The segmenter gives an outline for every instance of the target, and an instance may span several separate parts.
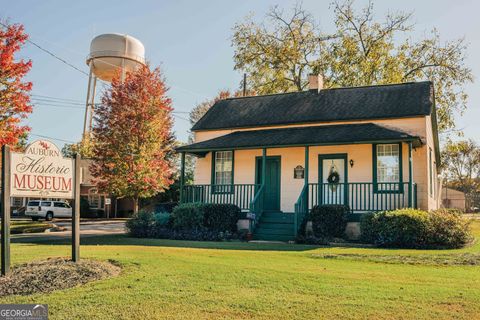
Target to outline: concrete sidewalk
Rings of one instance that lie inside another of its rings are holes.
[[[107,235],[126,234],[125,221],[112,220],[114,221],[107,220],[102,221],[81,221],[80,226],[80,237],[98,236]],[[11,235],[12,243],[17,239],[23,241],[44,241],[53,240],[51,241],[70,239],[71,237],[71,220],[58,220],[52,222],[56,225],[67,229],[67,231],[23,234]]]

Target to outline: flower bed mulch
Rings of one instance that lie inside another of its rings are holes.
[[[89,282],[103,279],[115,276],[119,274],[121,270],[120,266],[116,263],[99,261],[84,259],[77,263],[65,258],[53,258],[46,260],[32,262],[13,267],[10,273],[5,277],[0,277],[0,297],[11,295],[28,295],[38,293],[47,293],[56,290],[66,289]]]

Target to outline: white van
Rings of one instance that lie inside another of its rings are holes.
[[[33,221],[37,221],[41,218],[49,221],[55,218],[72,218],[72,210],[71,206],[67,203],[62,201],[40,200],[32,200],[28,202],[25,213],[25,216],[30,217]]]

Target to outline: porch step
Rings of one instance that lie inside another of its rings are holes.
[[[289,213],[278,213],[266,212],[264,213],[263,213],[260,219],[260,223],[273,223],[277,224],[280,223],[289,223],[289,224],[294,222],[294,215]]]
[[[294,232],[293,228],[294,227],[289,225],[288,229],[283,228],[277,229],[272,228],[262,225],[261,225],[255,229],[255,234],[268,235],[283,235],[294,236]]]
[[[294,226],[293,227],[293,223],[272,223],[260,222],[259,227],[260,228],[265,229],[284,230],[293,230]]]
[[[289,235],[277,235],[263,234],[259,234],[255,233],[253,236],[253,240],[257,240],[276,241],[281,241],[286,242],[295,240],[294,239],[294,237]]]
[[[260,223],[277,224],[293,224],[294,222],[293,218],[263,218],[263,216],[260,220]]]
[[[264,212],[261,217],[258,225],[255,230],[253,237],[254,240],[281,241],[289,241],[294,240],[295,236],[294,227],[294,216],[292,213],[274,212]]]
[[[274,218],[289,217],[294,215],[293,213],[275,212],[267,211],[269,212],[264,212],[262,213],[262,217],[270,218]]]

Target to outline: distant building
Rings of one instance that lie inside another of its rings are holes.
[[[121,198],[115,198],[108,194],[100,192],[93,182],[93,178],[89,171],[89,167],[92,161],[89,159],[81,159],[80,171],[81,179],[80,194],[81,198],[87,199],[91,211],[95,213],[103,214],[107,217],[126,216],[133,212],[133,202],[131,199]],[[107,204],[109,198],[111,204]]]
[[[466,204],[467,202],[465,193],[454,189],[446,187],[442,189],[442,206],[446,208],[458,209],[464,211],[466,211],[467,207]]]

